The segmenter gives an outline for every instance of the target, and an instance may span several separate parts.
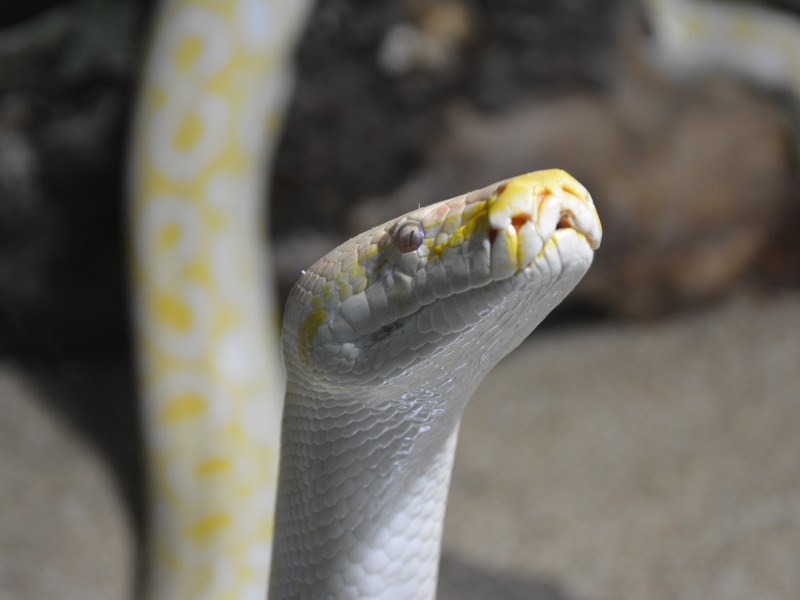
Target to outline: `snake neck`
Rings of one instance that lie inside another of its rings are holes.
[[[312,398],[288,391],[283,415],[283,440],[269,599],[308,598],[422,600],[435,597],[443,520],[461,413],[465,402],[445,408],[443,397],[401,395],[401,397],[375,401]]]

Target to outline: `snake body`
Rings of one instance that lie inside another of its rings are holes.
[[[275,549],[270,598],[417,599],[434,597],[442,524],[460,417],[472,392],[492,367],[531,333],[538,323],[569,293],[588,269],[601,236],[600,223],[588,192],[564,171],[552,170],[525,175],[418,210],[357,236],[316,263],[296,284],[287,304],[283,329],[283,353],[288,379],[284,413]]]
[[[408,214],[349,240],[306,271],[291,293],[283,323],[283,354],[287,377],[270,598],[430,598],[435,591],[442,522],[460,415],[472,391],[495,363],[522,341],[587,271],[600,238],[600,225],[587,190],[561,170],[524,175]],[[132,192],[130,212],[136,320],[150,472],[150,519],[146,599],[151,600],[253,600],[263,598],[270,561],[282,379],[274,340],[261,239],[261,184],[287,87],[287,55],[305,9],[305,2],[281,3],[264,0],[171,0],[162,5],[141,92],[131,170]]]
[[[270,561],[283,380],[263,235],[263,184],[288,90],[290,51],[308,3],[261,0],[168,0],[160,6],[139,99],[130,173],[132,188],[130,207],[134,301],[150,482],[146,596],[150,600],[262,600]]]

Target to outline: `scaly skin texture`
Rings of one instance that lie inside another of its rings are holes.
[[[263,599],[270,558],[283,377],[279,363],[262,236],[263,184],[288,87],[288,55],[308,2],[281,3],[262,0],[174,1],[161,5],[140,95],[131,170],[132,193],[130,211],[135,307],[150,487],[148,568],[145,595],[148,600]]]
[[[283,322],[283,353],[287,374],[274,561],[270,581],[270,600],[315,599],[425,600],[435,595],[443,516],[460,418],[468,400],[481,380],[501,358],[516,347],[575,286],[588,269],[603,232],[589,193],[564,171],[552,170],[523,175],[479,191],[419,209],[355,237],[325,256],[306,272],[292,291]]]

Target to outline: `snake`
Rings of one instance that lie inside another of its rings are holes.
[[[589,193],[562,170],[546,170],[523,175],[407,214],[357,236],[321,259],[300,278],[287,301],[282,337],[287,379],[270,598],[424,599],[434,597],[444,512],[460,417],[476,386],[499,360],[520,344],[586,273],[601,239],[601,225]]]
[[[284,3],[267,0],[169,0],[160,6],[140,89],[131,151],[129,216],[132,293],[149,488],[145,581],[140,595],[148,600],[246,600],[304,598],[426,599],[435,594],[444,513],[460,418],[474,389],[497,362],[522,342],[587,272],[603,235],[590,193],[566,172],[554,169],[525,174],[411,212],[350,239],[304,271],[288,298],[283,318],[280,352],[264,239],[264,185],[290,86],[289,56],[308,8],[305,2]]]
[[[761,85],[786,90],[796,97],[800,94],[800,24],[790,10],[780,11],[762,3],[702,0],[643,0],[642,4],[651,32],[648,42],[650,57],[655,64],[670,75],[689,78],[708,73],[724,72]]]

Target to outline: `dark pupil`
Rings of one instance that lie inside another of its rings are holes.
[[[408,225],[402,229],[400,233],[399,244],[401,251],[406,252],[410,252],[417,249],[421,243],[421,236],[418,228],[412,225]]]

